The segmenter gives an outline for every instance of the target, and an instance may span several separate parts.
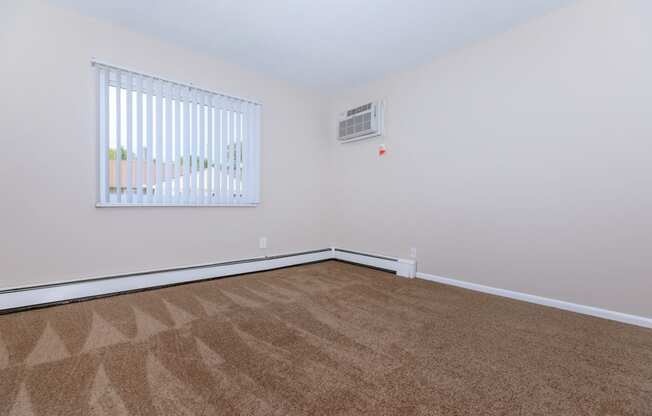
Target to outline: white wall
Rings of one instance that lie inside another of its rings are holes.
[[[41,2],[11,0],[0,3],[0,140],[2,152],[0,167],[0,188],[3,192],[0,205],[0,288],[194,264],[327,247],[329,243],[321,220],[325,212],[321,192],[325,179],[328,146],[325,134],[326,117],[315,94],[184,49]],[[91,57],[170,78],[192,82],[203,87],[258,100],[263,103],[262,202],[259,208],[134,208],[94,209],[97,185],[94,77],[90,63]],[[265,253],[258,249],[258,236],[268,236],[269,248]]]
[[[384,79],[336,98],[332,106],[331,128],[335,126],[335,112],[378,98],[386,99],[386,138],[343,145],[332,142],[334,214],[327,219],[336,246],[407,257],[411,246],[417,248],[420,271],[506,289],[652,317],[652,24],[652,5],[642,0],[584,0],[496,37],[437,60],[425,66]],[[377,157],[377,146],[384,141],[389,153],[383,158]]]

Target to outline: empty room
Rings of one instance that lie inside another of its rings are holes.
[[[315,415],[455,415],[652,416],[652,2],[645,0],[189,0],[0,0],[0,138],[2,145],[0,231],[0,416]]]

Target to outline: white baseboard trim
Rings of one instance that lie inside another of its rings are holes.
[[[151,271],[124,275],[102,277],[79,281],[61,282],[47,285],[0,290],[0,311],[18,310],[31,307],[126,292],[209,279],[250,273],[334,259],[387,270],[407,278],[417,278],[550,307],[625,323],[652,329],[652,319],[564,301],[457,280],[416,271],[416,261],[337,248],[331,248],[305,252],[204,265],[191,266],[172,270]]]
[[[416,272],[417,278],[485,293],[555,308],[559,309],[629,324],[647,328],[652,328],[652,318],[649,318],[617,312],[600,308],[568,302],[534,295],[497,288],[434,275],[421,272]]]
[[[0,311],[4,312],[23,309],[37,306],[140,290],[190,282],[262,271],[334,259],[385,269],[404,277],[415,277],[416,265],[414,261],[393,258],[332,248],[297,253],[225,262],[213,264],[198,265],[169,270],[151,271],[94,278],[76,281],[67,281],[37,286],[0,289]]]

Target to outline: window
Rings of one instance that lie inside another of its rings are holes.
[[[259,203],[259,161],[261,104],[138,73],[95,62],[98,80],[99,162],[99,191],[98,206],[198,206],[253,205]]]

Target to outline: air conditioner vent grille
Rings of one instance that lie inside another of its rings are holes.
[[[347,111],[347,117],[366,111],[370,110],[372,106],[372,103],[369,103],[351,110]]]
[[[350,141],[358,139],[368,138],[382,135],[383,119],[383,107],[381,102],[371,102],[349,110],[341,114],[338,124],[338,139],[342,141]]]

